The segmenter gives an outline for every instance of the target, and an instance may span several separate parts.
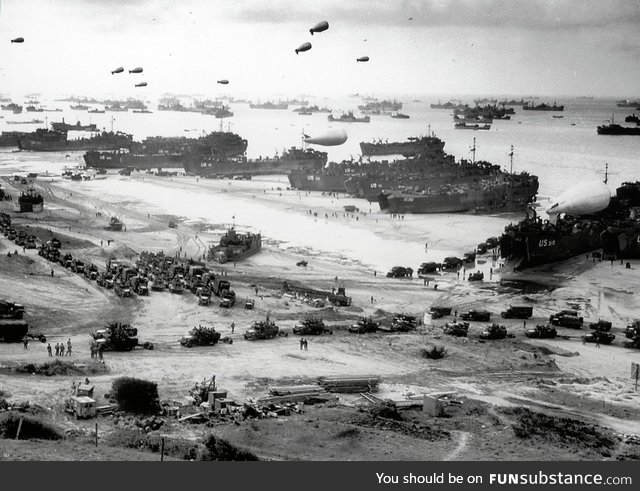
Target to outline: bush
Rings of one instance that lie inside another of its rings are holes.
[[[55,440],[59,440],[63,438],[63,434],[55,427],[35,417],[9,411],[0,415],[0,438],[15,439],[20,420],[23,420],[20,432],[19,439],[24,440],[32,439]]]
[[[150,435],[131,430],[123,429],[119,429],[110,434],[105,441],[108,446],[130,448],[160,454],[162,446],[162,437],[158,435]],[[186,460],[203,460],[203,455],[205,452],[203,445],[186,440],[169,438],[165,437],[164,455]]]
[[[403,420],[403,416],[399,413],[395,404],[391,401],[384,401],[373,405],[369,410],[369,414],[376,419],[377,417],[391,419],[399,421]]]
[[[258,457],[252,453],[241,449],[233,445],[227,441],[211,434],[204,442],[207,452],[205,460],[220,461],[259,461]]]
[[[421,350],[423,358],[434,359],[440,359],[447,355],[447,351],[446,347],[439,345],[431,344]]]
[[[61,360],[55,360],[55,361],[38,364],[29,363],[16,367],[15,371],[19,373],[35,374],[48,376],[63,375],[75,375],[98,374],[105,373],[107,369],[104,364],[96,362],[91,362],[85,367],[78,367],[75,363]]]
[[[156,383],[140,379],[129,377],[121,377],[113,380],[111,393],[122,410],[142,414],[149,414],[158,412],[160,408],[157,385]]]

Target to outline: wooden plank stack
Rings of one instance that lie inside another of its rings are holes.
[[[330,392],[347,393],[363,393],[376,392],[381,378],[377,376],[352,376],[354,377],[327,376],[318,378],[318,384],[328,391]]]

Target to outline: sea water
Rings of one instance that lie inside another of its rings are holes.
[[[195,136],[222,128],[239,134],[248,140],[247,157],[271,156],[300,143],[302,133],[313,135],[334,127],[344,127],[350,138],[341,146],[315,148],[328,152],[330,162],[360,158],[359,142],[376,140],[403,141],[408,137],[432,133],[445,141],[445,150],[459,158],[471,158],[475,139],[475,160],[486,160],[510,169],[510,146],[514,146],[513,170],[528,172],[539,176],[540,186],[538,200],[543,210],[548,199],[558,195],[568,187],[582,181],[603,179],[605,164],[609,166],[609,186],[612,191],[623,182],[637,180],[640,137],[596,135],[596,127],[612,120],[624,124],[624,117],[634,109],[617,108],[614,100],[565,98],[556,101],[566,106],[563,112],[523,111],[518,105],[510,120],[495,120],[490,131],[455,130],[450,110],[431,109],[429,105],[439,99],[424,96],[417,103],[405,98],[402,113],[410,115],[410,119],[394,119],[387,115],[371,115],[371,123],[329,123],[325,113],[302,116],[289,110],[250,109],[247,104],[232,104],[233,117],[221,120],[195,113],[159,112],[151,105],[152,114],[116,113],[94,114],[69,110],[67,103],[59,102],[47,104],[67,108],[61,113],[27,113],[15,116],[5,111],[0,126],[3,131],[34,130],[32,125],[6,125],[5,121],[47,116],[49,123],[64,118],[67,122],[96,123],[99,127],[132,133],[137,140],[150,136]],[[423,261],[440,261],[448,255],[461,255],[489,236],[499,236],[506,224],[523,218],[523,214],[491,215],[405,215],[404,220],[395,220],[381,213],[377,204],[343,197],[333,202],[319,193],[300,193],[285,190],[289,183],[284,176],[261,177],[249,182],[233,183],[243,193],[219,193],[220,182],[188,184],[196,178],[176,178],[174,182],[155,179],[125,178],[111,175],[105,180],[65,183],[66,186],[97,193],[116,202],[134,201],[151,210],[215,224],[230,224],[234,215],[239,229],[262,232],[268,247],[301,249],[381,270],[397,265],[417,267]],[[82,153],[26,153],[4,149],[0,154],[0,175],[34,172],[59,176],[65,167],[82,164]],[[305,201],[320,203],[324,210],[342,215],[344,204],[354,204],[368,214],[359,221],[309,216]],[[361,98],[346,97],[340,100],[311,99],[310,103],[339,110],[356,110]],[[278,187],[283,189],[282,202],[292,206],[272,206],[268,202],[247,198],[253,193],[267,192]]]

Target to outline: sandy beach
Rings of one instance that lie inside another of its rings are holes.
[[[19,250],[5,237],[0,237],[0,290],[2,299],[23,303],[31,330],[45,333],[50,343],[72,341],[74,363],[89,360],[89,333],[111,321],[129,322],[138,329],[140,342],[151,341],[156,349],[104,354],[108,373],[92,377],[99,398],[109,391],[113,378],[130,375],[158,382],[161,399],[181,400],[195,382],[215,375],[230,397],[243,402],[266,395],[268,386],[313,382],[317,376],[375,374],[382,378],[379,397],[395,399],[438,391],[453,392],[467,404],[483,404],[490,409],[523,406],[600,425],[617,433],[640,433],[640,399],[629,377],[630,363],[638,360],[638,352],[623,347],[624,329],[640,307],[636,293],[640,263],[632,261],[631,268],[579,257],[553,268],[540,268],[518,279],[536,283],[525,290],[501,284],[500,265],[487,255],[484,262],[462,271],[435,275],[430,280],[385,278],[386,271],[395,264],[417,268],[421,262],[462,254],[490,236],[497,236],[515,216],[439,215],[393,219],[361,200],[287,190],[287,182],[274,180],[235,181],[205,180],[192,177],[160,177],[138,172],[127,178],[111,173],[104,179],[76,183],[54,178],[35,179],[33,185],[45,198],[45,210],[38,214],[13,214],[10,202],[0,202],[0,210],[11,214],[14,227],[27,229],[43,242],[56,235],[62,242],[62,250],[104,269],[110,256],[133,263],[140,252],[149,251],[200,259],[234,221],[239,229],[263,233],[263,251],[236,264],[207,264],[216,274],[226,273],[239,302],[231,309],[199,305],[192,293],[151,292],[148,297],[123,298],[37,255],[37,250]],[[457,429],[448,427],[451,437],[430,445],[411,435],[384,448],[385,430],[370,430],[376,449],[368,458],[416,459],[551,458],[580,458],[586,456],[550,444],[519,451],[516,439],[504,437],[504,445],[484,454],[491,435],[468,420]],[[27,352],[20,344],[0,343],[0,389],[17,401],[29,401],[50,409],[52,419],[66,427],[86,424],[71,421],[61,409],[74,377],[17,375],[9,370],[18,364],[48,361],[45,345],[32,341]],[[444,335],[440,327],[454,316],[433,320],[426,314],[431,305],[449,305],[459,314],[471,308],[487,308],[495,322],[504,323],[514,338],[484,342],[477,337],[486,323],[472,322],[468,339]],[[581,331],[559,328],[559,337],[551,341],[525,338],[523,320],[502,320],[499,313],[510,305],[534,305],[534,317],[525,321],[528,328],[547,321],[550,314],[577,303],[586,322]],[[241,335],[255,321],[268,316],[287,332],[306,314],[322,315],[334,334],[309,338],[309,351],[300,351],[297,335],[250,343]],[[282,295],[282,281],[293,280],[321,290],[344,285],[352,306],[315,308]],[[261,440],[232,426],[215,429],[235,441],[275,458],[344,459],[348,454],[347,447],[296,455],[298,448],[269,450],[270,436]],[[414,314],[425,321],[414,333],[350,334],[346,328],[360,316],[372,316],[386,324],[395,313]],[[320,429],[309,429],[309,439],[322,439],[321,428],[349,421],[358,395],[341,395],[336,410],[308,408]],[[188,349],[178,343],[179,338],[197,324],[212,325],[234,343]],[[612,346],[584,345],[581,338],[600,317],[611,321],[616,338]],[[430,343],[446,345],[449,354],[443,360],[426,360],[420,350]],[[118,216],[127,228],[120,233],[104,230],[110,216]],[[266,422],[262,430],[267,435],[283,432],[288,423]],[[168,432],[196,436],[202,431],[175,423]],[[0,181],[6,192],[16,195],[22,186],[7,178]],[[485,281],[470,283],[463,276],[474,270],[485,271]],[[345,214],[344,205],[358,205],[360,213]],[[246,298],[255,299],[255,310],[242,309]],[[360,236],[365,247],[339,244],[351,244]],[[308,267],[295,266],[300,259],[308,260]],[[178,223],[177,229],[167,227],[171,218]]]

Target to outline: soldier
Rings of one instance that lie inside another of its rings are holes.
[[[71,356],[72,350],[72,344],[69,337],[67,343],[67,351],[66,356]]]
[[[50,274],[51,274],[51,277],[54,277],[54,271],[52,267]]]
[[[308,351],[308,340],[305,338],[303,341],[304,350],[307,351]]]
[[[233,321],[231,324],[231,332],[233,335],[235,327],[235,323]]]
[[[54,356],[52,354],[52,348],[49,342],[47,348],[48,356],[50,357]]]
[[[304,342],[304,338],[300,338],[300,350],[303,350]]]
[[[28,350],[28,338],[25,336],[23,339],[23,346],[24,350]]]
[[[104,348],[103,344],[100,344],[98,348],[98,354],[99,360],[103,361],[103,354]]]

